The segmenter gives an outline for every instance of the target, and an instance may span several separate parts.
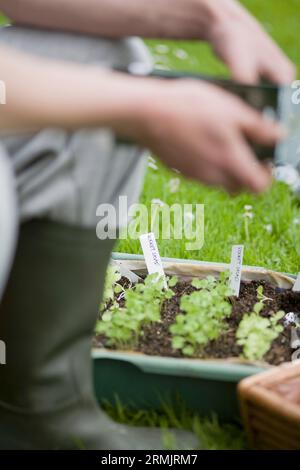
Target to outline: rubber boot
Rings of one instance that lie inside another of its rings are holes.
[[[113,423],[99,407],[95,399],[92,376],[91,341],[105,274],[113,243],[112,241],[98,241],[94,230],[88,230],[46,221],[32,221],[22,226],[14,265],[0,309],[0,339],[6,343],[6,365],[0,366],[0,449],[162,449],[161,430],[138,429]],[[182,432],[179,436],[180,447],[195,445],[195,439]]]

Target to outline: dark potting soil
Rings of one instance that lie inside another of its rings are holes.
[[[286,381],[282,381],[275,384],[271,384],[266,387],[268,389],[277,394],[281,397],[283,397],[289,402],[291,402],[297,405],[300,405],[300,379],[298,378],[294,378]]]
[[[242,282],[239,298],[231,298],[232,308],[232,315],[224,321],[227,327],[218,339],[210,342],[197,357],[204,359],[212,358],[219,359],[233,357],[240,357],[242,353],[242,347],[236,344],[236,332],[243,315],[251,312],[253,307],[257,302],[257,288],[262,285],[264,295],[273,300],[267,300],[260,316],[269,317],[279,310],[300,314],[300,294],[287,290],[281,291],[272,285],[265,282],[250,281],[252,282]],[[171,335],[168,328],[175,322],[176,316],[180,313],[180,300],[183,295],[192,293],[195,289],[189,282],[181,281],[172,289],[175,294],[171,299],[164,301],[161,312],[161,321],[144,327],[135,351],[141,352],[148,355],[176,357],[177,358],[184,357],[180,351],[172,348]],[[272,344],[263,360],[275,366],[290,361],[293,351],[290,346],[291,331],[293,324],[284,328],[284,330]],[[96,335],[94,339],[94,347],[108,347],[105,336]],[[120,281],[127,288],[129,283],[125,278]],[[119,301],[120,306],[124,306],[124,299]],[[283,319],[279,322],[283,323]]]

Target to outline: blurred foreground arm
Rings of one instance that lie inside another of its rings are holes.
[[[288,83],[294,79],[295,69],[290,61],[262,28],[260,24],[235,0],[0,0],[0,9],[17,23],[21,24],[80,32],[113,38],[127,36],[134,36],[185,39],[198,39],[210,42],[215,52],[230,68],[235,79],[241,81],[253,83],[262,78],[281,83]]]
[[[271,175],[256,159],[247,143],[247,139],[263,144],[273,144],[283,135],[277,124],[264,120],[262,116],[237,98],[212,85],[185,80],[170,82],[146,78],[135,78],[103,70],[99,67],[74,65],[32,57],[1,47],[0,52],[0,78],[5,82],[7,90],[7,105],[0,105],[0,128],[3,132],[30,131],[45,127],[60,127],[74,129],[82,127],[96,127],[111,128],[117,134],[150,149],[168,166],[177,168],[186,176],[210,185],[222,186],[230,191],[246,189],[255,192],[263,191],[271,182]],[[219,117],[226,116],[226,122]]]

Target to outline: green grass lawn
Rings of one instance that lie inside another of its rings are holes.
[[[180,178],[180,186],[178,192],[171,194],[169,185],[170,179],[179,177],[159,165],[157,170],[148,169],[141,201],[149,206],[152,199],[159,199],[169,204],[176,203],[205,203],[205,244],[200,251],[186,251],[185,246],[186,240],[158,240],[161,256],[228,262],[230,257],[231,244],[245,244],[245,264],[258,265],[281,271],[296,273],[300,270],[300,207],[298,202],[286,186],[278,183],[265,195],[258,197],[245,194],[232,198],[222,191],[207,188]],[[114,407],[106,405],[107,411],[118,420],[138,425],[151,425],[181,427],[192,429],[196,432],[205,448],[210,449],[245,449],[244,436],[237,427],[218,424],[217,418],[203,419],[190,414],[187,410],[166,408],[162,412],[136,411],[125,410],[120,404]],[[300,21],[300,0],[247,0],[243,2],[260,20],[299,68],[300,62],[300,43],[297,39]],[[154,56],[157,65],[172,69],[222,75],[228,74],[226,68],[212,56],[209,46],[195,42],[147,41],[148,45]],[[117,251],[132,253],[141,253],[138,241],[120,241]],[[245,228],[243,215],[245,205],[252,205],[254,218],[250,220],[248,234]],[[168,46],[168,52],[163,54],[161,48],[156,47],[161,44]]]
[[[209,417],[201,417],[192,413],[186,408],[185,404],[179,401],[176,406],[168,404],[162,404],[162,408],[159,412],[155,410],[132,410],[125,408],[118,400],[113,404],[107,403],[102,406],[110,416],[119,422],[135,426],[158,427],[162,429],[164,434],[167,429],[185,429],[194,432],[199,439],[199,448],[207,450],[243,450],[247,448],[245,436],[241,431],[240,427],[233,424],[220,424],[216,414]],[[176,450],[171,438],[166,440],[165,444],[167,449]],[[171,437],[167,433],[166,437]]]

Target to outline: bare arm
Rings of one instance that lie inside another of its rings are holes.
[[[293,65],[257,22],[236,0],[0,0],[0,8],[14,21],[20,24],[75,31],[109,37],[133,36],[190,39],[202,39],[210,42],[217,56],[227,64],[232,72],[234,78],[240,81],[255,83],[262,77],[275,82],[285,83],[293,80],[295,73]]]
[[[139,111],[147,101],[147,97],[158,88],[156,80],[134,78],[109,71],[96,66],[84,66],[57,61],[44,59],[18,52],[11,48],[0,46],[0,77],[6,87],[6,104],[0,106],[0,128],[2,133],[13,132],[21,130],[37,130],[48,126],[68,128],[73,129],[81,127],[109,127],[122,134],[122,124],[130,125],[131,120],[139,118]]]
[[[179,169],[186,176],[208,184],[222,186],[231,191],[237,191],[245,188],[255,192],[261,191],[267,187],[271,180],[270,174],[255,158],[247,143],[248,139],[263,144],[273,144],[281,137],[281,130],[276,124],[264,120],[262,116],[237,98],[211,85],[185,80],[169,82],[144,78],[134,78],[104,70],[98,67],[74,65],[32,57],[4,47],[0,49],[0,64],[1,78],[7,85],[7,104],[0,106],[0,130],[35,130],[46,126],[70,128],[93,127],[110,127],[115,133],[150,149],[168,166]],[[226,122],[219,118],[226,115]]]

